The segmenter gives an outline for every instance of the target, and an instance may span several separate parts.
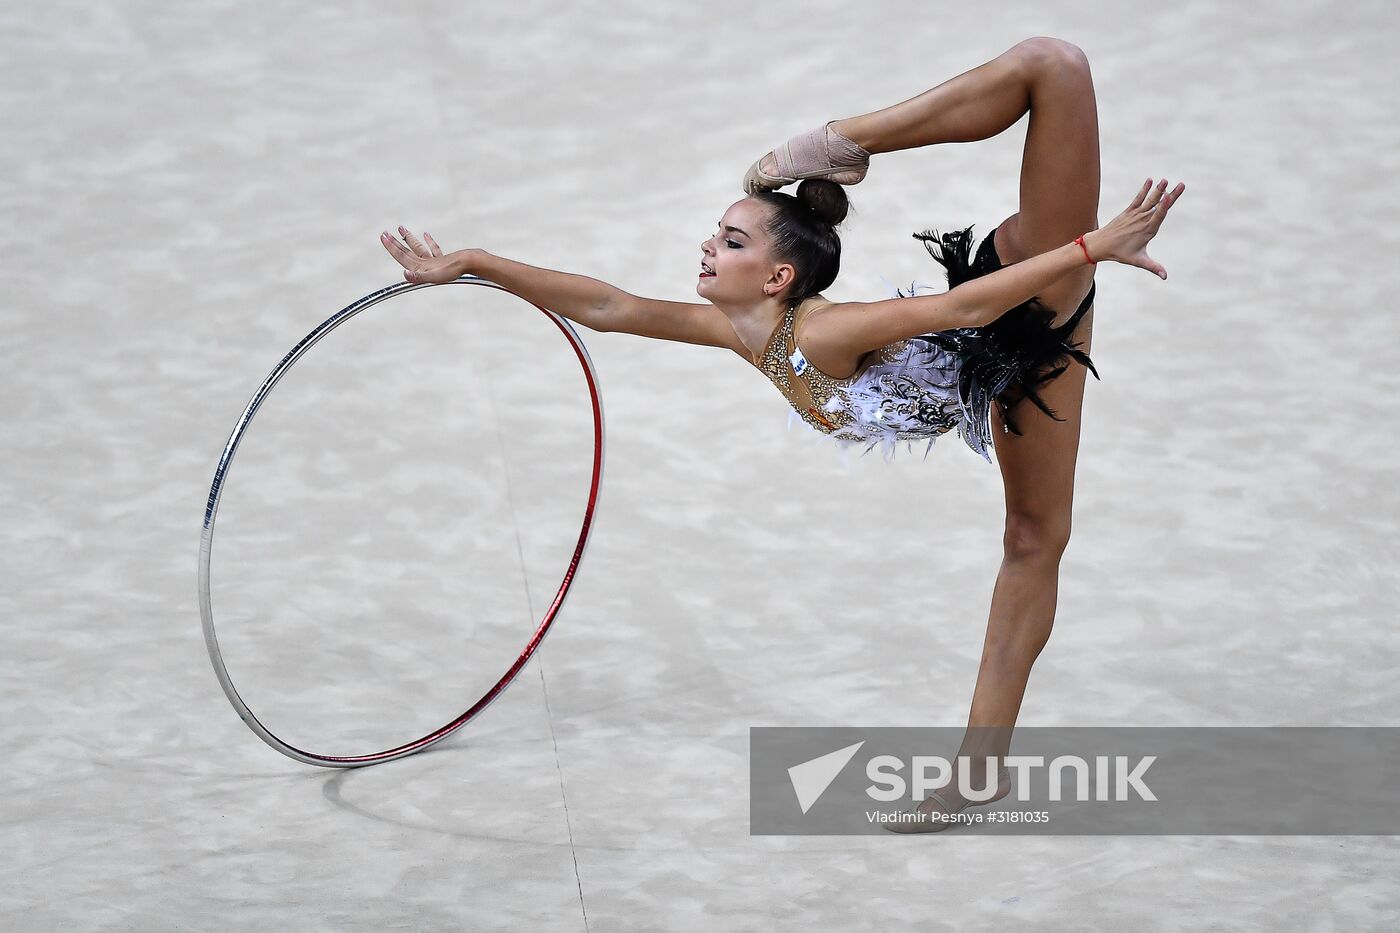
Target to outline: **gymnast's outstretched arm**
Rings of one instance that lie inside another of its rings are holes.
[[[1106,226],[1083,234],[1083,248],[1075,242],[1009,265],[940,294],[834,305],[826,314],[814,315],[807,329],[809,346],[838,348],[846,354],[867,352],[914,336],[961,327],[978,327],[990,324],[1008,310],[1033,297],[1062,276],[1089,261],[1110,260],[1142,268],[1166,279],[1166,270],[1146,253],[1146,246],[1156,234],[1170,208],[1186,187],[1181,183],[1168,193],[1165,179],[1153,189],[1153,180],[1148,178],[1128,207]]]
[[[607,330],[603,323],[605,309],[622,291],[607,283],[587,276],[550,270],[496,256],[478,248],[469,248],[445,254],[429,233],[425,232],[421,241],[403,226],[398,230],[404,238],[403,244],[386,231],[381,235],[381,241],[391,256],[405,268],[404,279],[411,283],[447,283],[465,275],[475,275],[486,279],[535,304],[595,331]]]
[[[386,232],[380,237],[386,249],[405,269],[404,278],[411,283],[447,283],[465,274],[480,276],[527,300],[597,332],[623,332],[653,338],[735,349],[742,346],[724,314],[712,305],[641,298],[595,278],[533,266],[472,248],[445,254],[426,231],[421,241],[404,227],[398,228],[407,246]]]

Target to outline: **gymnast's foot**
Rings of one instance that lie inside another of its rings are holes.
[[[968,801],[958,790],[956,773],[948,785],[933,792],[912,811],[906,811],[903,819],[880,824],[888,831],[899,833],[922,833],[939,832],[972,820],[957,816],[972,807],[984,806],[1008,796],[1012,787],[1009,769],[1003,767],[998,773],[998,786],[994,795],[986,801]],[[971,781],[974,791],[978,789],[980,781],[975,774]]]
[[[843,185],[858,184],[866,176],[871,153],[841,133],[838,127],[846,121],[830,121],[822,126],[793,137],[751,166],[744,180],[744,190],[750,194],[773,189],[807,178],[825,178]]]

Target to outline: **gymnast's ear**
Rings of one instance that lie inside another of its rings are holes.
[[[764,286],[765,296],[770,297],[776,297],[792,285],[796,278],[796,268],[791,262],[779,262],[774,267],[772,274]]]

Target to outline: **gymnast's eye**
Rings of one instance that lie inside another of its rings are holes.
[[[741,245],[731,239],[726,239],[725,242],[732,248],[742,248]]]

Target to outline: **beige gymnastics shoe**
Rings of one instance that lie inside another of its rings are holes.
[[[826,178],[839,184],[852,185],[859,183],[866,175],[871,154],[861,146],[835,130],[829,123],[794,137],[776,147],[750,167],[744,179],[744,191],[749,194],[778,188],[806,178]],[[759,167],[769,155],[773,157],[777,174],[769,174]]]

